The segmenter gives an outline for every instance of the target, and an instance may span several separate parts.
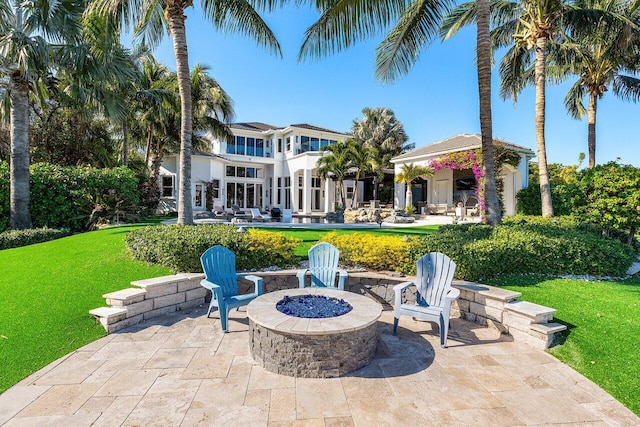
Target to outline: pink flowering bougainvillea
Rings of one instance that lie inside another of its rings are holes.
[[[450,153],[432,161],[429,166],[436,171],[444,169],[455,170],[471,169],[472,170],[477,183],[475,191],[478,201],[479,208],[484,212],[485,202],[483,195],[483,189],[482,180],[483,176],[482,167],[482,159],[480,149],[470,150]]]

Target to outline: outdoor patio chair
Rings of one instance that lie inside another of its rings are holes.
[[[338,263],[340,251],[336,247],[329,243],[325,242],[321,242],[312,247],[308,252],[309,258],[309,267],[298,271],[297,275],[299,282],[299,287],[304,289],[306,275],[310,272],[310,281],[311,287],[327,287],[336,288],[336,274],[338,277],[338,282],[337,289],[344,290],[346,280],[348,276],[346,270],[338,268]]]
[[[441,253],[432,252],[421,257],[417,262],[417,278],[415,282],[404,282],[393,287],[395,293],[393,334],[396,334],[400,315],[406,315],[419,319],[437,323],[439,327],[441,347],[445,348],[448,333],[451,302],[458,298],[460,291],[451,285],[457,265],[449,257]],[[416,303],[403,303],[403,292],[412,286],[416,286]]]
[[[262,213],[259,208],[250,208],[249,210],[251,214],[253,222],[254,221],[269,221],[273,218],[267,213]]]
[[[214,307],[218,308],[220,318],[223,332],[227,332],[228,328],[228,314],[231,309],[240,307],[248,304],[253,299],[262,294],[262,278],[248,274],[240,274],[236,272],[236,257],[234,253],[224,246],[217,245],[208,249],[201,257],[201,263],[206,277],[200,282],[202,286],[210,290],[212,293],[211,301],[207,313],[207,318]],[[237,279],[241,277],[254,282],[255,286],[254,292],[249,294],[240,295],[238,290]]]
[[[292,222],[292,209],[283,209],[282,212],[281,218],[281,222],[285,222],[288,223]]]

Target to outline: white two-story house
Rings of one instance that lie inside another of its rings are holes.
[[[305,214],[331,212],[335,210],[336,186],[332,180],[323,180],[318,176],[317,165],[321,148],[337,141],[343,141],[349,138],[347,134],[307,124],[297,124],[281,127],[258,122],[230,124],[230,128],[235,138],[231,141],[212,139],[211,153],[192,153],[192,203],[194,211],[205,210],[206,191],[212,191],[213,206],[229,210],[236,206],[240,208],[257,207],[262,208],[277,207]],[[161,186],[162,206],[167,210],[175,209],[178,194],[179,164],[179,154],[165,155],[161,168]],[[348,196],[353,193],[354,182],[345,182]]]

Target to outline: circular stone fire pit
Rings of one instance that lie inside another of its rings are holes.
[[[377,321],[382,311],[381,305],[369,298],[353,293],[327,288],[306,288],[276,291],[261,296],[253,300],[247,307],[249,326],[251,352],[255,360],[266,369],[276,373],[299,377],[315,378],[336,377],[368,365],[374,356],[377,345]],[[335,317],[315,318],[296,317],[280,312],[275,306],[287,296],[291,300],[307,295],[320,296],[342,300],[353,308],[350,312]]]

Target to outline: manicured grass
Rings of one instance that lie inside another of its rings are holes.
[[[302,240],[295,250],[295,255],[306,258],[308,250],[324,235],[330,232],[335,232],[339,235],[358,233],[364,233],[383,236],[418,236],[430,234],[434,234],[438,230],[439,226],[435,225],[427,226],[405,227],[392,228],[342,229],[294,228],[269,228],[268,231],[276,231],[290,237],[294,237]]]
[[[640,336],[640,277],[624,281],[611,282],[607,281],[587,281],[563,279],[553,279],[531,276],[507,277],[488,283],[523,293],[522,299],[557,309],[555,320],[568,326],[565,343],[550,349],[550,353],[602,387],[613,396],[640,416],[640,352],[638,348],[638,340]]]
[[[105,305],[102,294],[126,288],[131,281],[169,274],[169,270],[163,267],[147,265],[129,258],[123,241],[126,233],[136,226],[122,226],[68,237],[36,245],[0,251],[0,356],[0,392],[54,360],[106,334],[103,328],[93,320],[87,311]]]

